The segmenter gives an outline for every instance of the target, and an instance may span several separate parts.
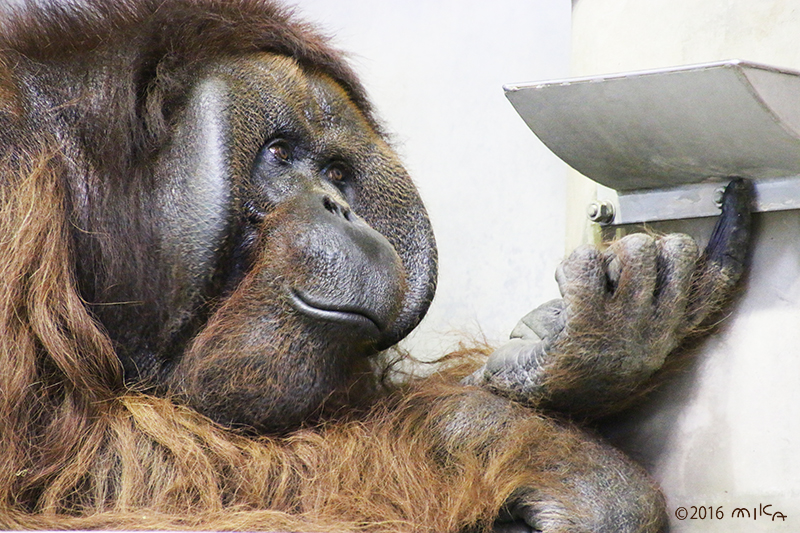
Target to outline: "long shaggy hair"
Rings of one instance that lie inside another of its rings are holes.
[[[0,158],[0,444],[0,524],[1,528],[250,529],[335,531],[447,531],[486,527],[515,488],[533,483],[555,484],[558,472],[548,466],[551,457],[568,457],[576,439],[544,440],[535,437],[553,423],[530,415],[507,432],[508,446],[489,452],[482,445],[496,436],[477,435],[474,442],[461,442],[446,455],[431,436],[467,394],[454,378],[470,369],[452,370],[390,390],[361,418],[341,416],[317,427],[302,429],[282,438],[248,437],[221,427],[172,401],[125,389],[115,347],[88,311],[78,288],[72,236],[81,226],[73,220],[84,189],[96,182],[92,172],[96,161],[123,176],[145,165],[167,136],[171,117],[194,67],[213,57],[263,50],[290,55],[306,68],[321,71],[338,81],[377,128],[363,89],[341,57],[323,37],[270,2],[257,0],[123,1],[94,2],[77,10],[72,2],[27,6],[4,22],[0,46]],[[78,71],[90,52],[101,54],[109,42],[123,43],[118,65],[94,74],[92,93],[75,95],[98,104],[83,121],[95,124],[81,143],[93,151],[79,154],[52,126],[46,110],[38,115],[23,107],[17,88],[26,83],[15,67],[20,60],[41,69],[44,76],[51,65],[76,65]],[[156,83],[143,84],[138,75],[157,71]],[[543,464],[540,479],[533,479],[527,464]],[[479,348],[456,358],[461,362],[483,353]]]

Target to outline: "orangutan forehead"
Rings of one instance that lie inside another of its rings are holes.
[[[221,80],[225,86],[232,115],[242,131],[250,132],[239,136],[239,144],[254,142],[259,145],[275,135],[301,138],[321,149],[337,151],[388,151],[388,146],[382,134],[376,130],[371,119],[351,100],[347,90],[325,73],[304,68],[293,59],[282,55],[259,53],[236,58],[234,61],[221,62],[206,69],[202,77]]]

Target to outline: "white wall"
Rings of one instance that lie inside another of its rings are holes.
[[[538,304],[558,295],[552,275],[564,252],[564,216],[565,194],[564,166],[530,132],[507,101],[501,87],[505,83],[563,77],[568,73],[569,56],[570,4],[568,0],[383,0],[294,0],[301,15],[325,28],[339,47],[351,52],[351,57],[423,197],[433,222],[440,253],[439,288],[428,316],[406,344],[416,356],[441,356],[458,339],[483,332],[494,343],[504,340],[519,318]]]

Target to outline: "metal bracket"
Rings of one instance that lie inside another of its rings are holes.
[[[756,211],[800,209],[800,73],[737,60],[692,66],[505,86],[506,96],[536,135],[563,161],[600,184],[597,203],[589,207],[592,220],[613,225],[660,220],[704,217],[718,215],[717,192],[730,176],[743,176],[754,180],[757,196]]]

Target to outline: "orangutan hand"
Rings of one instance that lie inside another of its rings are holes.
[[[728,186],[723,197],[722,213],[705,252],[701,255],[695,241],[687,235],[673,234],[657,237],[644,234],[633,234],[613,243],[604,252],[589,246],[579,247],[558,269],[556,277],[563,298],[547,302],[523,318],[514,330],[511,341],[494,352],[483,367],[467,379],[467,383],[482,385],[497,393],[532,405],[583,416],[597,416],[613,410],[640,388],[663,364],[668,355],[688,336],[695,332],[730,296],[745,267],[750,231],[750,208],[753,196],[751,183],[736,178]]]

